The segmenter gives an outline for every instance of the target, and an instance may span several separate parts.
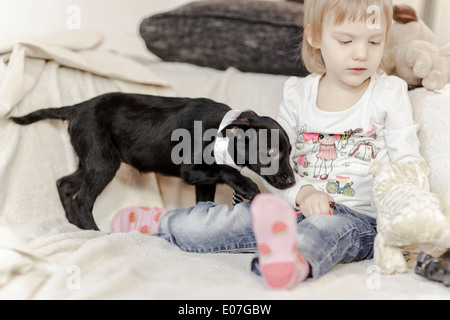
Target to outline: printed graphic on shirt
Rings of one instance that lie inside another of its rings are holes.
[[[303,145],[306,151],[304,156],[299,157],[296,167],[297,171],[300,176],[316,179],[324,183],[322,189],[330,194],[338,194],[353,197],[355,194],[354,184],[350,176],[343,175],[332,176],[337,160],[341,160],[338,165],[349,168],[348,172],[358,172],[364,163],[369,163],[376,158],[380,148],[374,144],[374,140],[377,139],[376,126],[372,125],[370,130],[364,133],[363,128],[350,129],[341,134],[308,133],[305,125],[300,132],[300,141]],[[368,167],[368,165],[363,165],[363,167]]]
[[[347,196],[353,197],[355,195],[355,191],[352,187],[353,183],[354,182],[350,181],[350,177],[337,176],[338,180],[334,181],[329,181],[326,186],[326,191],[330,194],[341,194]]]
[[[376,139],[377,139],[377,135],[376,130],[377,128],[373,123],[372,126],[371,130],[367,131],[367,134],[370,135],[371,138]]]
[[[380,149],[380,148],[376,147],[373,143],[366,141],[361,141],[363,142],[359,142],[349,153],[348,156],[353,156],[358,159],[369,162],[373,159],[376,159],[376,157]]]
[[[364,141],[359,141],[349,153],[348,155],[367,162],[371,162],[371,160],[376,159],[377,155],[381,148],[374,146],[376,145],[368,140],[362,140]],[[372,129],[366,132],[371,140],[377,139],[376,126],[372,124]]]

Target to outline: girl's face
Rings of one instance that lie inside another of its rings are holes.
[[[364,84],[367,79],[376,72],[380,65],[382,60],[386,36],[386,26],[381,25],[381,28],[376,28],[370,29],[366,23],[358,21],[354,22],[347,21],[340,25],[334,25],[329,19],[325,19],[324,22],[320,47],[327,71],[326,76],[331,80],[342,86],[349,88],[356,88]]]

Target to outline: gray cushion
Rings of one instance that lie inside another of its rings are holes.
[[[212,1],[194,2],[169,12],[156,15],[144,19],[140,26],[140,33],[150,51],[165,61],[184,62],[223,70],[232,66],[244,72],[251,72],[303,76],[308,73],[302,63],[299,45],[302,39],[303,5],[295,2],[283,2],[240,0]]]

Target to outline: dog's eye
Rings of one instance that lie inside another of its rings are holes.
[[[279,152],[277,149],[269,149],[268,152],[268,156],[270,157],[277,156]]]

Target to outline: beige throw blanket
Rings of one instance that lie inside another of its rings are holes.
[[[58,248],[58,243],[70,242],[81,244],[93,237],[101,237],[105,234],[81,231],[68,224],[58,197],[55,182],[60,178],[73,172],[77,166],[77,159],[71,147],[65,123],[58,121],[43,121],[23,128],[7,120],[8,116],[25,114],[38,109],[74,104],[106,92],[121,91],[163,95],[174,95],[165,81],[145,67],[128,58],[93,49],[104,39],[100,33],[91,31],[65,31],[48,35],[29,37],[12,44],[0,46],[0,226],[0,297],[29,297],[33,292],[33,285],[39,285],[38,279],[45,280],[54,270],[55,261],[44,253],[38,254],[26,241],[54,232],[53,228],[67,228],[71,233],[62,235],[57,232],[50,242]],[[110,218],[122,207],[132,205],[163,206],[162,199],[155,174],[138,175],[133,169],[124,166],[96,203],[94,212],[101,228],[108,231]],[[27,285],[29,290],[9,284],[15,280],[19,274],[27,274],[31,280]],[[70,252],[66,247],[63,251]]]

